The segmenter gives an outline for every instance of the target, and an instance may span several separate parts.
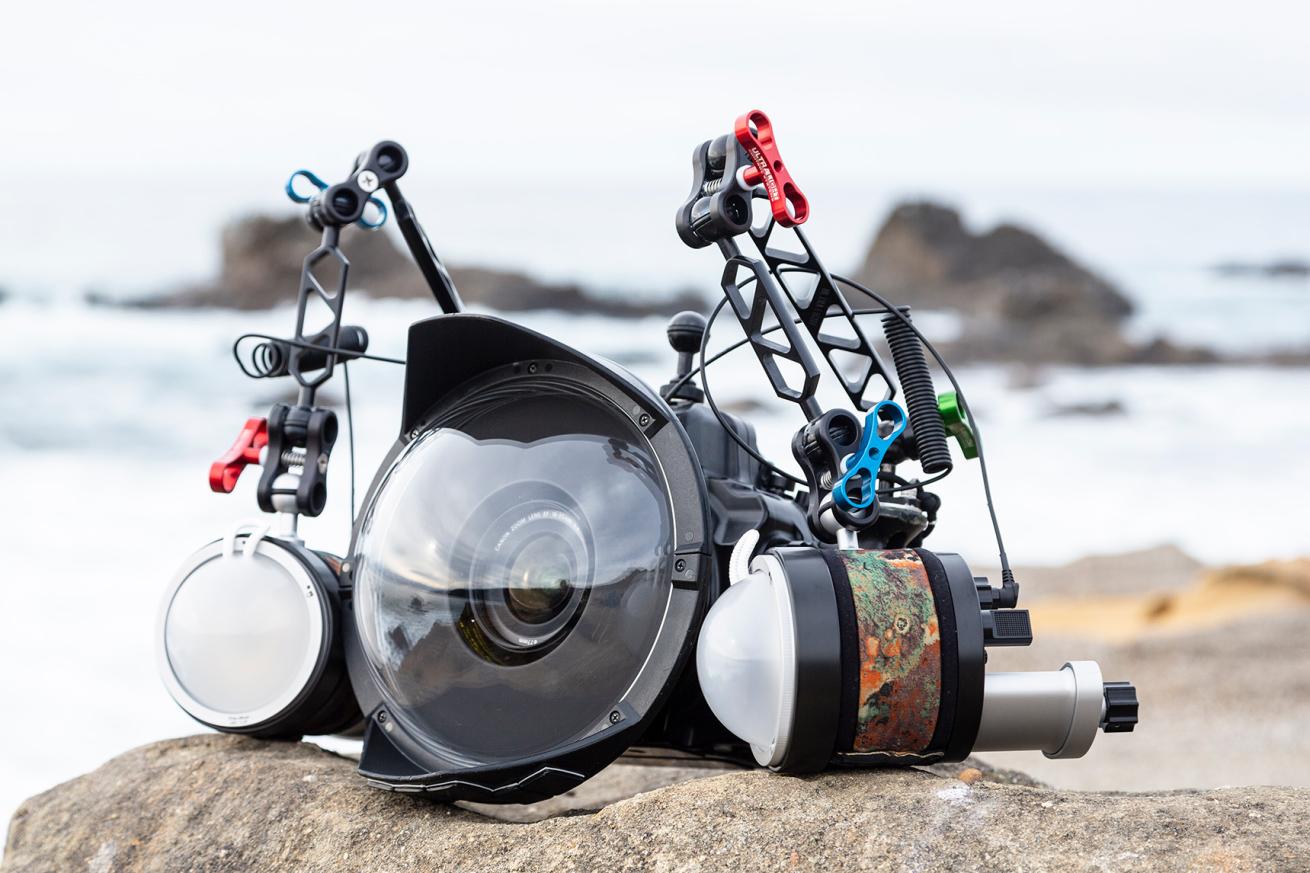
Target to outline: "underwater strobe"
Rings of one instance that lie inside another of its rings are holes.
[[[952,437],[987,482],[983,445],[955,379],[903,308],[827,272],[800,230],[810,206],[784,165],[768,117],[754,111],[693,154],[694,187],[677,215],[678,234],[691,247],[716,246],[723,257],[722,300],[709,318],[682,312],[667,329],[679,363],[672,379],[656,391],[621,367],[499,317],[468,314],[395,182],[408,160],[396,143],[382,143],[358,160],[348,180],[305,198],[326,242],[305,263],[340,257],[335,234],[380,187],[443,313],[410,327],[399,437],[378,471],[354,521],[349,554],[342,562],[308,550],[296,535],[295,515],[321,512],[321,478],[335,434],[335,416],[315,406],[305,373],[366,357],[364,331],[340,326],[342,276],[329,327],[285,341],[263,336],[252,376],[294,375],[302,384],[301,403],[252,422],[210,475],[217,490],[230,490],[242,464],[262,464],[261,506],[281,517],[280,532],[242,529],[193,555],[170,588],[161,620],[160,658],[167,686],[184,709],[213,728],[280,737],[364,729],[360,772],[374,786],[446,799],[528,803],[571,789],[623,754],[636,761],[699,758],[796,773],[825,768],[961,760],[973,750],[1036,749],[1051,757],[1083,756],[1098,733],[1133,730],[1137,691],[1126,682],[1104,682],[1095,662],[1072,661],[1045,673],[986,672],[988,647],[1029,644],[1032,634],[987,496],[1003,568],[999,587],[973,574],[959,555],[924,548],[942,502],[926,488],[953,469]],[[798,406],[805,420],[791,442],[799,477],[764,458],[750,424],[716,406],[706,373],[713,361],[744,344],[756,355],[776,395]],[[746,338],[707,358],[710,328],[725,308],[739,321]],[[826,368],[850,403],[826,410],[815,396]],[[877,313],[891,361],[883,362],[858,319]],[[925,352],[935,356],[955,391],[937,396]],[[300,313],[320,285],[302,279]],[[841,285],[870,305],[853,310]]]

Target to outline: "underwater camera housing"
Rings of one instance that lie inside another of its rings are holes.
[[[1002,546],[1000,587],[974,575],[960,555],[924,549],[941,501],[924,488],[954,467],[948,436],[986,472],[981,440],[954,377],[902,308],[827,272],[800,231],[810,205],[782,162],[767,116],[755,111],[693,155],[694,185],[676,220],[684,243],[721,250],[724,298],[710,316],[681,312],[667,328],[678,371],[657,391],[623,368],[500,317],[464,313],[457,292],[396,184],[409,159],[390,141],[361,156],[347,181],[330,187],[301,170],[320,192],[305,195],[310,223],[325,235],[304,266],[347,259],[336,246],[341,226],[362,220],[365,202],[384,188],[407,244],[443,313],[409,328],[400,432],[354,519],[349,553],[340,564],[309,552],[297,536],[296,517],[322,511],[323,476],[336,435],[335,414],[314,405],[314,391],[339,363],[368,358],[366,333],[339,323],[346,270],[332,287],[303,275],[296,338],[263,337],[249,374],[293,377],[302,385],[299,401],[252,421],[211,472],[211,488],[230,492],[243,466],[261,464],[260,504],[282,521],[278,535],[262,530],[192,557],[170,589],[161,629],[174,602],[200,591],[183,631],[159,636],[161,670],[176,701],[214,728],[281,737],[364,728],[360,772],[375,787],[449,800],[528,803],[568,791],[618,758],[655,762],[693,758],[799,774],[825,768],[961,760],[973,750],[1039,749],[1052,758],[1084,755],[1098,733],[1133,730],[1137,691],[1126,682],[1104,682],[1095,663],[1075,660],[1047,673],[986,672],[986,648],[1031,643],[1031,626]],[[716,406],[705,374],[708,332],[725,307],[739,320],[749,344],[778,397],[798,405],[805,419],[791,443],[800,478],[762,456],[752,425]],[[264,663],[251,652],[303,651],[344,667],[354,704],[312,718],[304,701],[339,700],[319,687],[343,671],[286,670],[261,684],[239,675]],[[293,579],[325,612],[254,607],[276,567],[240,563],[250,552],[286,550],[282,567],[313,566],[314,590]],[[823,358],[852,407],[824,409],[816,398]],[[856,318],[879,313],[892,364],[884,364]],[[317,332],[305,329],[306,298],[328,302],[329,324]],[[923,350],[931,351],[957,391],[937,397]],[[856,287],[878,307],[854,311],[838,286]],[[225,589],[192,570],[207,565],[240,597],[220,603]],[[214,672],[222,675],[213,700],[192,688]],[[740,236],[753,242],[758,257],[737,247]]]

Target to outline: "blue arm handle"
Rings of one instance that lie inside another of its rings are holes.
[[[832,491],[834,504],[848,512],[863,510],[877,503],[876,490],[877,476],[883,459],[892,444],[906,429],[907,417],[900,405],[889,399],[880,402],[867,414],[858,449],[845,460],[846,471]],[[879,423],[884,420],[892,422],[894,428],[884,437],[879,434]],[[849,492],[852,481],[859,486],[859,498],[852,498]]]
[[[319,177],[311,171],[302,168],[292,173],[287,182],[284,189],[288,197],[294,202],[300,204],[308,204],[318,192],[326,190],[329,186]],[[373,205],[377,210],[378,218],[371,222],[363,214],[355,223],[365,230],[374,230],[384,225],[389,215],[387,205],[379,197],[370,197],[368,203]],[[296,190],[296,181],[303,178],[317,189],[314,193],[305,194]]]

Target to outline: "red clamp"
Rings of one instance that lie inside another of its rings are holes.
[[[761,184],[765,187],[775,221],[786,228],[804,223],[808,216],[808,201],[793,181],[780,157],[769,118],[762,111],[754,110],[741,116],[736,120],[734,132],[737,140],[745,150],[752,164],[743,173],[744,183],[753,186]]]
[[[243,426],[236,440],[226,452],[210,466],[209,483],[212,491],[220,493],[229,493],[233,491],[241,473],[246,466],[259,463],[261,451],[268,443],[267,419],[263,418],[249,418]]]

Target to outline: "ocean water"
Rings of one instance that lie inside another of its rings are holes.
[[[212,495],[205,486],[208,463],[226,448],[244,419],[289,396],[284,385],[244,379],[230,358],[229,343],[242,331],[289,332],[290,308],[261,313],[140,311],[89,307],[79,297],[88,287],[128,296],[208,273],[216,266],[215,228],[225,215],[269,200],[254,190],[202,188],[182,191],[169,208],[110,229],[70,215],[58,236],[6,225],[0,277],[11,296],[0,308],[0,526],[0,674],[11,717],[0,721],[0,746],[19,751],[0,760],[0,816],[6,817],[22,798],[97,765],[127,747],[197,729],[167,698],[156,677],[153,647],[158,599],[175,568],[191,551],[257,513],[251,473],[231,495]],[[1306,494],[1310,492],[1310,370],[1249,366],[1025,371],[992,365],[958,370],[985,436],[997,508],[1016,563],[1045,563],[1169,542],[1213,563],[1310,553]],[[1215,279],[1204,267],[1222,259],[1306,254],[1310,196],[1292,193],[1167,194],[1043,193],[958,195],[978,224],[1010,216],[1038,227],[1115,278],[1140,304],[1132,330],[1244,352],[1310,345],[1310,283]],[[720,265],[714,252],[689,252],[672,239],[669,216],[585,222],[612,201],[599,190],[559,206],[566,219],[544,227],[530,219],[550,191],[481,197],[435,190],[412,194],[421,206],[460,194],[470,206],[459,223],[433,208],[432,236],[450,260],[524,266],[549,278],[580,278],[614,293],[650,293],[684,284],[711,290]],[[659,319],[619,321],[538,312],[521,320],[583,349],[618,360],[652,383],[666,382],[674,364]],[[351,366],[359,495],[397,434],[401,368],[362,362]],[[799,413],[771,397],[750,353],[738,352],[710,371],[716,395],[724,404],[763,403],[751,414],[767,454],[785,463]],[[836,271],[855,265],[895,190],[842,199],[820,187],[811,236]],[[939,488],[945,507],[930,544],[987,565],[995,555],[974,464],[963,463]],[[433,313],[424,301],[373,301],[355,295],[346,304],[347,321],[367,325],[376,354],[403,356],[407,324]],[[334,455],[328,512],[301,525],[313,547],[343,550],[350,522],[350,468],[344,439]],[[1119,401],[1121,413],[1095,417],[1058,415],[1063,406]],[[952,319],[927,317],[928,333],[950,333]],[[720,321],[716,341],[736,339],[736,327]],[[342,385],[335,380],[324,397],[340,404]]]
[[[857,270],[880,223],[897,201],[923,197],[956,206],[976,232],[1005,220],[1027,226],[1120,285],[1138,306],[1132,330],[1231,350],[1300,347],[1310,344],[1310,281],[1217,277],[1206,268],[1221,262],[1310,256],[1310,189],[1219,190],[1067,189],[953,185],[947,188],[827,182],[824,176],[806,185],[812,212],[805,228],[829,270],[844,274]],[[12,295],[78,300],[88,290],[111,296],[140,296],[213,275],[219,263],[218,229],[233,216],[255,211],[291,215],[296,211],[280,192],[284,175],[164,177],[91,179],[31,177],[0,172],[5,192],[21,209],[0,211],[0,283]],[[511,186],[495,180],[435,179],[431,167],[425,174],[416,169],[406,189],[440,254],[451,263],[518,267],[545,279],[581,281],[603,292],[642,296],[690,286],[715,297],[720,260],[716,250],[689,251],[673,233],[673,214],[680,201],[684,179],[548,180]],[[116,207],[117,221],[106,222],[102,211],[83,207],[91,193]],[[288,296],[294,296],[295,277],[288,277]]]

